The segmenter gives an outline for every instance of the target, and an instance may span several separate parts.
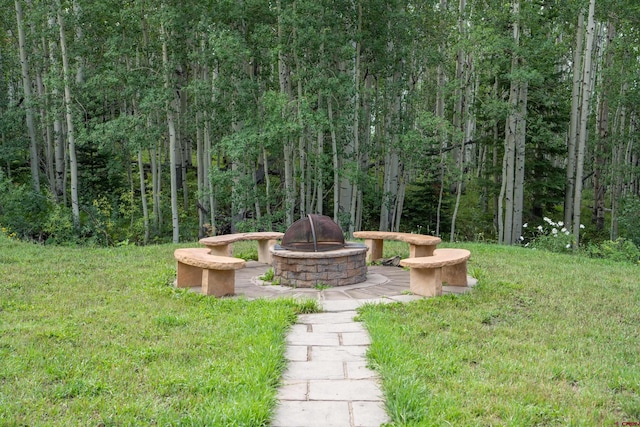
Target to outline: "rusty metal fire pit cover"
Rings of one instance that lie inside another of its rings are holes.
[[[293,223],[284,234],[281,243],[281,247],[290,250],[308,252],[318,252],[335,250],[343,248],[345,245],[344,235],[340,227],[329,216],[309,214],[307,218],[303,218]]]

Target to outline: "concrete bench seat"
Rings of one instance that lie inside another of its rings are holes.
[[[282,239],[284,233],[278,232],[250,232],[246,233],[239,233],[215,236],[199,239],[199,243],[205,246],[209,249],[211,255],[226,256],[233,256],[233,248],[232,243],[240,241],[258,241],[258,261],[262,263],[271,264],[271,255],[269,248],[275,245],[277,241]]]
[[[367,261],[369,262],[383,258],[383,244],[384,240],[392,240],[405,242],[409,244],[410,252],[410,258],[432,256],[437,245],[441,243],[441,239],[434,236],[408,233],[377,231],[359,231],[352,234],[356,238],[365,239],[365,243],[369,250],[367,257]]]
[[[235,294],[235,270],[240,269],[245,267],[246,262],[242,259],[224,256],[211,255],[208,249],[204,248],[183,248],[175,250],[174,256],[177,261],[177,278],[176,283],[178,288],[193,287],[202,287],[202,293],[206,295],[212,295],[218,297]]]
[[[442,295],[442,283],[444,282],[451,286],[467,286],[467,261],[470,257],[470,251],[463,249],[452,249],[445,248],[434,251],[433,256],[417,257],[400,260],[400,265],[410,268],[410,290],[415,294],[425,296],[435,296]]]

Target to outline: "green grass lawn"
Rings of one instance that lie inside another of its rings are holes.
[[[175,276],[174,245],[105,249],[48,247],[10,241],[0,236],[0,426],[120,426],[135,425],[254,426],[267,425],[276,402],[276,392],[284,365],[285,334],[300,307],[291,300],[270,302],[207,298],[184,290],[176,290],[170,284]]]
[[[401,305],[368,306],[361,310],[361,317],[373,338],[368,357],[371,365],[381,373],[388,410],[395,426],[477,426],[497,425],[520,426],[611,426],[640,421],[640,267],[631,265],[518,248],[490,245],[460,244],[473,253],[468,270],[481,280],[474,291],[464,296],[448,296]]]
[[[252,301],[204,297],[170,286],[175,276],[174,245],[109,248],[78,248],[48,247],[12,241],[0,235],[0,426],[126,425],[266,426],[276,403],[276,391],[284,365],[284,336],[298,313],[310,308],[294,301]],[[551,425],[606,426],[640,419],[640,267],[523,249],[486,245],[459,244],[473,252],[468,270],[480,280],[473,293],[462,296],[448,296],[406,304],[364,307],[359,314],[373,337],[368,360],[381,374],[389,412],[395,426]],[[407,255],[405,246],[388,244],[384,256]],[[239,244],[235,253],[250,257],[254,249]]]

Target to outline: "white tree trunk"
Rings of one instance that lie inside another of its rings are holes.
[[[573,59],[573,81],[571,99],[571,107],[570,122],[567,140],[567,160],[564,209],[564,222],[567,229],[571,229],[573,217],[573,200],[575,189],[576,155],[576,143],[580,120],[581,108],[581,96],[582,66],[584,31],[584,15],[581,10],[578,17],[578,24],[576,34],[576,44]]]
[[[293,161],[294,151],[293,144],[288,137],[284,143],[283,152],[285,167],[285,220],[287,224],[292,224],[294,220],[295,194],[294,179],[293,169],[294,169]],[[280,48],[278,51],[278,68],[280,92],[289,101],[291,100],[290,73],[282,50],[283,40],[283,32],[282,11],[281,0],[276,0],[277,18],[277,35]],[[283,108],[282,114],[283,120],[287,113]]]
[[[524,194],[525,172],[526,123],[526,117],[528,90],[528,86],[527,82],[520,82],[519,86],[517,118],[517,131],[515,143],[515,159],[514,194],[513,223],[511,241],[513,245],[522,235]]]
[[[19,0],[15,0],[15,4],[19,44],[19,51],[21,66],[24,96],[24,102],[26,113],[26,119],[28,134],[30,142],[30,165],[33,187],[36,192],[40,192],[39,161],[36,133],[32,103],[31,82],[27,57],[22,7]]]
[[[177,108],[176,98],[171,87],[170,71],[170,67],[167,42],[168,36],[163,24],[161,24],[161,32],[163,36],[162,47],[162,51],[163,65],[165,69],[164,81],[165,90],[171,93],[171,101],[167,100],[165,103],[166,115],[169,137],[170,178],[171,205],[172,221],[172,239],[173,243],[179,243],[179,220],[178,205],[177,182],[177,158],[176,154],[177,146],[177,140],[174,113]]]
[[[60,38],[60,47],[63,66],[64,91],[65,93],[64,99],[67,127],[67,133],[69,160],[69,165],[71,177],[71,202],[73,223],[75,227],[79,227],[80,221],[78,191],[78,168],[75,144],[75,136],[72,112],[72,100],[70,84],[70,71],[64,26],[64,21],[62,15],[62,9],[59,0],[57,0],[57,14]]]
[[[592,68],[592,54],[595,35],[595,22],[594,18],[595,0],[590,0],[586,36],[586,46],[584,54],[582,89],[581,115],[577,147],[575,190],[573,205],[573,228],[574,242],[573,249],[576,251],[579,245],[581,208],[583,171],[586,145],[587,124],[589,113],[588,109],[591,96],[591,86],[593,77]]]
[[[63,138],[63,127],[61,121],[60,113],[54,107],[53,112],[53,129],[55,181],[55,190],[54,194],[57,202],[60,202],[66,199],[66,182],[65,178],[66,174],[66,164],[65,160],[66,156],[65,146]],[[57,50],[57,44],[54,39],[50,39],[48,48],[50,68],[53,75],[57,75],[59,70],[57,61],[55,57]],[[51,96],[53,100],[57,100],[59,95],[58,85],[54,84],[51,87]],[[48,26],[51,31],[55,26],[56,18],[51,15],[48,19]]]
[[[202,111],[198,111],[195,118],[196,122],[196,150],[197,172],[197,206],[199,230],[198,237],[201,238],[205,236],[204,229],[204,225],[207,219],[205,188],[206,177],[205,152],[204,140],[205,126],[202,119],[203,115]]]
[[[509,106],[510,111],[505,124],[505,134],[503,170],[504,193],[502,193],[504,198],[504,218],[502,238],[499,243],[506,244],[511,244],[515,243],[514,234],[518,231],[518,227],[515,226],[517,205],[516,200],[516,169],[517,151],[524,162],[524,147],[518,148],[518,146],[521,130],[520,103],[522,87],[524,83],[513,77],[510,84]],[[520,29],[518,21],[519,9],[519,0],[512,1],[512,12],[514,17],[513,26],[513,37],[515,46],[519,44]],[[513,52],[511,60],[511,73],[514,75],[519,65],[519,58],[516,52]]]
[[[615,174],[613,188],[611,192],[611,216],[610,239],[615,241],[618,237],[618,211],[619,203],[622,193],[623,181],[624,175],[622,172],[624,169],[624,143],[620,142],[612,146],[612,169],[619,172]],[[627,113],[626,106],[619,106],[616,115],[617,130],[614,132],[623,136],[626,129],[626,115]],[[624,83],[621,90],[621,97],[624,97],[628,88],[627,83]]]
[[[271,186],[269,174],[269,169],[268,154],[266,149],[263,145],[262,150],[263,163],[265,178],[265,198],[266,200],[265,205],[266,213],[268,224],[268,231],[272,231],[272,224],[271,207],[270,203],[271,199],[271,191],[270,186]]]
[[[349,210],[350,214],[348,234],[352,237],[356,226],[358,206],[357,204],[360,191],[358,184],[361,166],[360,151],[360,96],[361,92],[360,87],[361,69],[360,71],[361,55],[361,45],[360,41],[356,41],[353,80],[354,89],[353,110],[354,114],[353,123],[353,158],[355,170],[355,174],[352,174],[353,178],[351,193],[351,198]],[[358,16],[357,33],[360,34],[362,29],[362,4],[358,1]]]
[[[142,147],[138,151],[138,157],[139,181],[141,196],[142,209],[143,213],[144,235],[144,242],[145,246],[148,243],[150,235],[149,220],[149,214],[146,191],[145,179],[143,158],[142,155]]]
[[[207,115],[206,122],[205,133],[206,159],[205,163],[207,171],[206,173],[206,177],[209,199],[211,233],[215,234],[217,225],[216,222],[217,200],[215,191],[213,184],[211,173],[214,166],[212,165],[213,153],[213,147],[211,137],[211,118]],[[212,102],[215,101],[215,87],[218,74],[217,70],[213,68],[211,75],[211,84]]]
[[[339,223],[339,219],[340,195],[341,191],[340,184],[340,178],[339,171],[340,167],[337,143],[337,137],[333,120],[333,109],[332,105],[333,103],[330,95],[327,100],[328,118],[329,122],[332,145],[333,176],[334,180],[334,189],[333,212],[333,218],[334,222]]]
[[[323,200],[324,196],[323,173],[324,139],[324,129],[320,128],[317,132],[317,141],[315,165],[316,196],[315,197],[316,201],[315,214],[323,214]],[[322,95],[320,91],[318,94],[318,109],[322,109]]]
[[[304,129],[304,125],[302,115],[302,101],[303,97],[302,84],[302,79],[298,79],[297,87],[298,97],[296,104],[297,108],[297,117],[300,128],[300,134],[298,138],[298,150],[299,172],[300,179],[299,192],[299,210],[300,218],[306,217],[308,204],[307,195],[307,160],[306,141]],[[300,66],[296,57],[297,68],[300,70]]]
[[[450,242],[453,242],[455,238],[455,230],[464,176],[464,162],[465,158],[464,154],[465,128],[465,121],[464,114],[466,110],[466,102],[465,97],[467,93],[466,88],[468,84],[468,70],[465,70],[465,65],[467,54],[460,48],[457,53],[456,70],[456,85],[453,123],[454,129],[460,133],[462,141],[461,150],[452,152],[458,168],[458,177],[455,183],[456,193],[456,200],[451,222],[450,238]],[[464,37],[466,33],[466,20],[464,19],[466,6],[466,0],[459,0],[458,10],[459,14],[458,23],[458,29],[461,37]]]

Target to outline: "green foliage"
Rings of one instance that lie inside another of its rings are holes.
[[[21,125],[24,121],[24,110],[19,108],[8,108],[6,109],[0,108],[0,164],[11,167],[15,166],[22,167],[24,156],[27,150],[27,140]]]
[[[591,257],[608,259],[613,261],[624,262],[630,262],[636,264],[640,264],[640,248],[634,244],[632,240],[621,238],[619,238],[614,241],[609,240],[601,242],[597,244],[593,243],[589,244],[586,250]]]
[[[640,246],[640,197],[628,197],[622,200],[620,212],[618,220],[621,236],[622,235],[634,242],[636,246]]]
[[[113,193],[109,198],[105,195],[93,200],[90,206],[81,206],[81,224],[78,230],[72,223],[71,209],[60,203],[54,203],[52,198],[36,192],[27,184],[18,184],[6,178],[0,170],[0,225],[18,238],[52,244],[86,244],[104,246],[114,245],[123,242],[131,242],[142,243],[144,235],[144,226],[139,207],[131,192]],[[197,236],[196,229],[189,231],[189,220],[184,219],[185,231],[191,237]]]
[[[456,236],[454,236],[456,241],[494,241],[494,234],[493,213],[489,206],[489,201],[486,189],[481,188],[478,184],[472,181],[468,181],[461,199],[456,224]],[[453,212],[452,206],[447,212],[447,216],[451,216]]]
[[[72,216],[71,209],[59,204],[55,204],[49,212],[43,231],[47,237],[46,239],[46,243],[51,244],[71,244],[78,243],[78,237],[72,221]]]
[[[435,233],[435,227],[437,220],[437,210],[440,184],[435,181],[426,181],[417,182],[407,187],[405,204],[403,210],[403,218],[402,225],[403,231],[410,232],[416,232],[420,234],[430,234]],[[441,230],[450,229],[451,216],[447,214],[451,205],[451,200],[447,191],[445,191],[441,216]]]
[[[79,145],[77,152],[78,161],[82,166],[78,172],[78,180],[82,184],[78,191],[81,205],[92,205],[94,201],[106,198],[111,198],[113,194],[118,195],[129,190],[126,180],[127,173],[125,167],[125,162],[130,162],[128,151],[119,140],[111,140],[101,145],[88,141],[83,145]]]
[[[521,242],[524,246],[547,251],[559,253],[572,253],[574,238],[570,230],[566,229],[562,221],[555,222],[547,217],[543,218],[544,224],[533,227],[528,224],[523,227],[525,236],[521,236]]]
[[[296,314],[306,314],[317,313],[322,312],[322,308],[320,303],[315,299],[306,298],[302,299],[290,298],[292,299],[283,299],[283,302],[290,305],[294,310]]]
[[[274,278],[275,277],[273,268],[269,268],[263,275],[259,277],[260,280],[267,281],[272,281]]]
[[[40,241],[45,238],[44,233],[45,225],[47,221],[48,212],[52,205],[50,201],[40,193],[36,193],[30,185],[24,184],[18,184],[9,179],[0,171],[0,225],[5,228],[16,234],[19,238]]]
[[[547,216],[564,196],[564,164],[571,86],[573,38],[579,2],[520,2],[519,18],[524,39],[513,40],[511,2],[466,2],[464,31],[458,31],[459,5],[454,2],[363,2],[307,1],[282,3],[250,1],[163,2],[161,6],[142,1],[105,0],[100,2],[80,2],[76,8],[63,1],[73,72],[83,71],[83,78],[73,79],[71,108],[75,129],[82,222],[80,230],[69,230],[65,206],[51,210],[27,194],[24,208],[8,207],[20,215],[10,224],[24,237],[60,242],[86,242],[103,245],[142,241],[144,233],[132,162],[139,147],[157,150],[162,168],[162,220],[150,238],[158,243],[171,236],[166,139],[166,107],[177,95],[176,129],[179,145],[194,147],[206,139],[213,142],[212,169],[219,232],[286,228],[284,211],[298,208],[300,183],[314,187],[322,170],[324,213],[330,212],[334,185],[331,134],[335,135],[339,178],[358,184],[363,193],[362,228],[378,229],[381,203],[397,192],[384,193],[381,175],[392,166],[384,157],[391,152],[398,157],[398,180],[410,179],[400,226],[404,231],[433,232],[438,189],[446,188],[440,219],[440,235],[450,230],[452,196],[449,187],[456,172],[454,148],[464,137],[473,139],[465,155],[466,193],[456,219],[457,240],[494,240],[493,198],[498,192],[509,84],[516,79],[527,83],[525,218]],[[34,87],[31,104],[37,112],[38,165],[49,168],[46,137],[53,134],[53,122],[61,117],[63,91],[58,50],[41,51],[58,44],[57,27],[47,21],[53,10],[47,2],[24,2],[27,54]],[[13,13],[0,18],[9,35],[0,40],[0,100],[0,163],[17,185],[30,180],[29,149]],[[599,92],[611,110],[637,117],[637,27],[633,19],[639,7],[631,1],[605,3],[616,20],[617,36],[605,50],[612,53],[610,65],[597,67]],[[181,240],[192,239],[200,231],[193,187],[179,214]],[[623,155],[632,120],[619,120],[606,151]],[[640,245],[637,207],[620,216],[620,234]],[[259,169],[264,148],[268,159],[271,184],[268,199],[262,177],[252,178]],[[291,170],[296,201],[285,200],[284,169]],[[464,83],[456,73],[456,57],[467,57]],[[258,221],[254,206],[271,206],[272,216]],[[349,227],[350,207],[340,206],[339,223]],[[442,117],[433,114],[438,96],[447,103]],[[446,172],[441,180],[439,150],[445,148]],[[463,137],[459,123],[472,123],[473,132]],[[627,186],[633,165],[620,165]],[[359,133],[359,153],[352,153],[355,131]],[[465,103],[462,118],[455,112],[458,101]],[[167,67],[160,58],[164,43],[167,47]],[[512,55],[518,55],[519,66],[511,70]],[[285,147],[290,163],[284,168]],[[333,119],[327,119],[330,100]],[[355,129],[356,108],[360,127]],[[195,188],[193,175],[186,180]]]
[[[268,230],[283,231],[286,229],[283,223],[283,212],[279,212],[269,215],[263,215],[260,220],[251,218],[240,221],[235,224],[237,232],[259,232]]]
[[[526,227],[525,235],[521,239],[521,243],[527,247],[558,253],[573,253],[574,236],[570,231],[566,229],[561,221],[557,222],[545,217],[544,224],[536,227]],[[594,258],[602,258],[614,261],[621,261],[635,263],[640,262],[640,250],[631,239],[619,238],[614,241],[608,240],[583,242],[587,239],[581,239],[581,250],[587,255]],[[586,228],[581,225],[580,229]]]

